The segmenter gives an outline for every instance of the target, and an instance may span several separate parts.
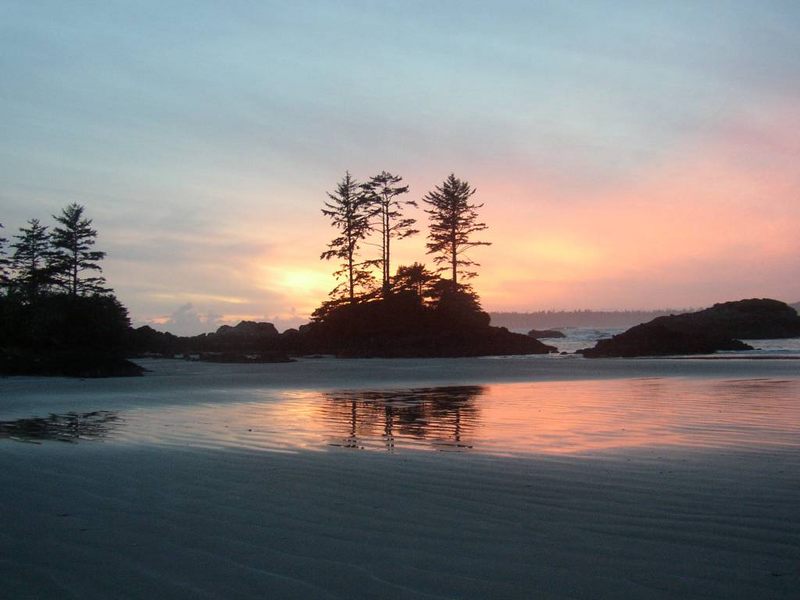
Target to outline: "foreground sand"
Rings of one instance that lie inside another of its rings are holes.
[[[103,442],[29,444],[0,439],[0,598],[31,598],[796,598],[800,577],[800,451],[790,444],[723,448],[637,447],[582,456],[505,457],[418,451],[392,454],[338,449],[284,453],[242,448]],[[55,380],[7,380],[0,383],[13,412],[47,407],[97,408],[97,402],[138,405],[155,401],[158,376],[172,401],[183,406],[209,398],[179,382],[189,374],[164,371],[132,388],[117,383],[66,382],[67,395],[48,390]],[[218,370],[198,374],[219,382]]]
[[[304,453],[293,455],[206,450],[186,451],[92,445],[37,448],[35,453],[16,445],[4,448],[0,461],[3,526],[0,534],[2,591],[6,598],[736,598],[795,598],[800,585],[799,467],[796,454],[651,456],[587,461],[564,459],[519,460],[443,454],[402,457],[372,453]]]

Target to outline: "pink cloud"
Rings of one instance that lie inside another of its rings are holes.
[[[577,196],[544,182],[526,181],[524,185],[497,182],[483,187],[496,245],[489,254],[480,287],[488,307],[504,307],[695,306],[737,295],[780,295],[789,300],[800,298],[797,264],[800,253],[800,172],[796,167],[800,152],[800,112],[776,110],[754,118],[746,116],[691,148],[682,148],[666,161],[621,184]]]

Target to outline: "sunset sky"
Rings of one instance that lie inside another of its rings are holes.
[[[385,169],[404,176],[416,201],[451,172],[475,185],[492,246],[473,251],[482,268],[474,283],[487,310],[696,307],[753,296],[800,301],[800,3],[794,1],[544,2],[301,2],[84,2],[5,0],[0,5],[0,217],[7,237],[32,216],[45,220],[71,202],[83,204],[100,233],[98,247],[108,252],[104,273],[137,324],[149,323],[180,334],[206,331],[244,318],[274,321],[280,329],[303,322],[333,286],[333,264],[318,260],[333,233],[319,208],[348,168],[360,180]],[[422,235],[396,244],[396,264],[426,260]]]

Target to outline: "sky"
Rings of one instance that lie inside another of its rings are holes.
[[[685,308],[750,297],[800,301],[800,3],[793,1],[543,2],[192,1],[82,2],[0,1],[0,220],[8,237],[30,217],[45,220],[73,201],[83,205],[99,232],[97,248],[108,252],[103,272],[135,322],[188,335],[245,319],[272,321],[281,329],[302,323],[333,287],[335,265],[318,258],[335,233],[319,210],[346,170],[362,181],[384,169],[403,176],[417,202],[452,172],[474,185],[490,246],[475,248],[471,256],[482,265],[474,285],[486,310]],[[423,234],[395,243],[396,265],[425,261],[425,212],[413,210]]]

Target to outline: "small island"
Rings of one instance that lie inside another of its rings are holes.
[[[800,337],[800,315],[790,306],[774,299],[747,299],[716,304],[707,309],[696,312],[659,317],[643,324],[638,325],[608,339],[601,340],[592,348],[582,349],[577,352],[588,358],[684,355],[708,354],[720,351],[750,350],[754,348],[740,340],[793,338]]]
[[[554,329],[539,330],[537,329],[532,329],[526,334],[529,336],[536,339],[559,339],[567,337],[562,331]]]

